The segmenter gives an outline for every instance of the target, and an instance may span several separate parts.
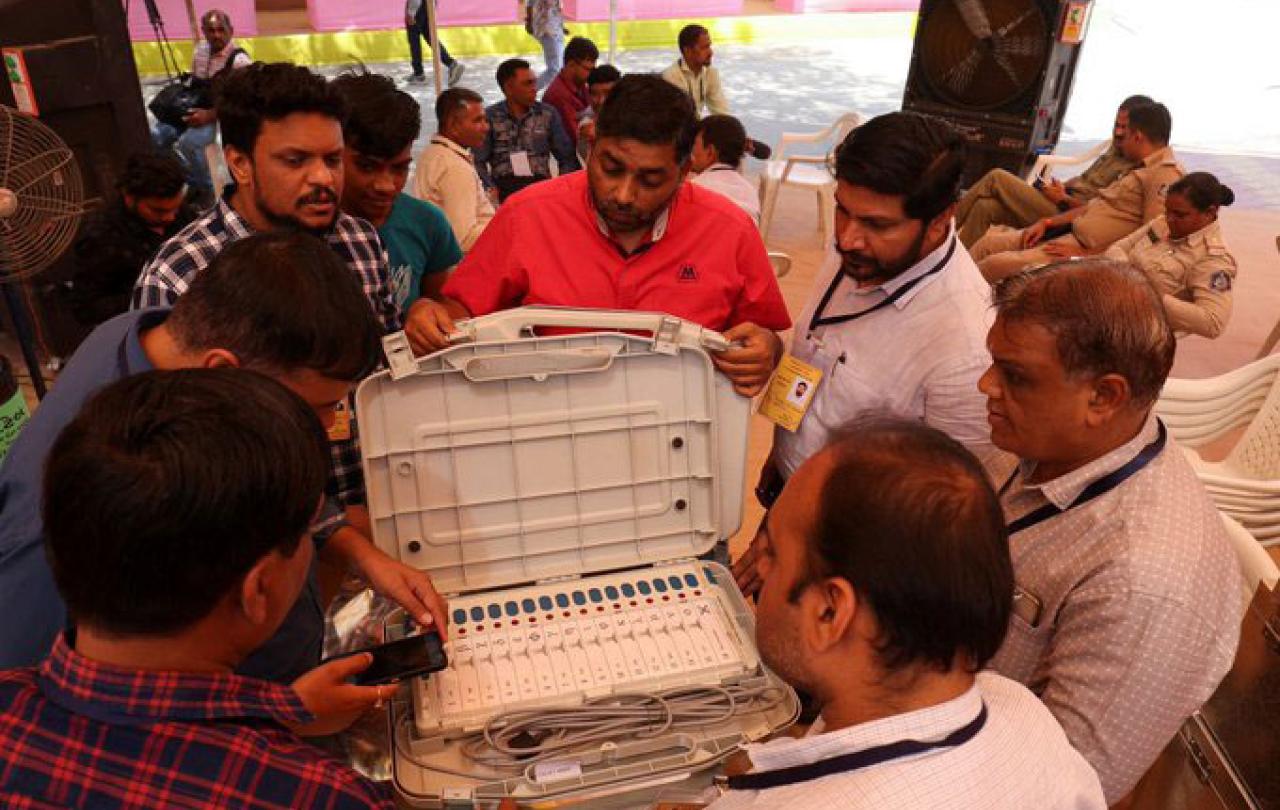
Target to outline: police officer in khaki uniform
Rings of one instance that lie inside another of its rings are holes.
[[[1170,114],[1164,104],[1154,103],[1135,106],[1129,113],[1129,126],[1121,147],[1125,156],[1142,164],[1104,189],[1088,204],[1042,220],[1022,230],[998,226],[991,229],[969,250],[987,279],[992,283],[1027,268],[1070,257],[1102,253],[1112,244],[1162,214],[1168,187],[1185,174],[1168,143],[1171,127]]]
[[[974,245],[991,226],[999,225],[1024,228],[1043,218],[1084,205],[1138,164],[1123,154],[1121,145],[1127,131],[1129,110],[1138,105],[1153,102],[1148,96],[1136,95],[1125,99],[1118,109],[1113,127],[1113,140],[1110,148],[1080,175],[1063,183],[1056,180],[1030,185],[1015,175],[1001,169],[989,171],[963,195],[957,205],[955,217],[960,240],[968,247]]]
[[[1170,324],[1175,331],[1213,338],[1221,334],[1231,313],[1233,286],[1238,267],[1223,238],[1218,220],[1218,208],[1234,201],[1233,191],[1207,172],[1194,172],[1169,187],[1164,215],[1112,245],[1105,253],[1108,258],[1127,261],[1144,271],[1161,294]]]

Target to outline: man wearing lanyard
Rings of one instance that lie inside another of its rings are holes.
[[[993,443],[1019,457],[1018,469],[1002,480],[1001,501],[1009,529],[1016,587],[1008,635],[990,667],[1030,687],[1058,719],[1071,742],[1098,771],[1109,805],[1126,795],[1187,717],[1209,697],[1233,662],[1242,611],[1239,569],[1218,515],[1190,466],[1151,411],[1173,361],[1175,341],[1158,294],[1141,272],[1124,263],[1095,259],[1047,266],[1005,279],[994,291],[996,316],[988,341],[994,363],[978,384],[987,397]]]
[[[1000,506],[981,466],[958,442],[913,420],[861,420],[799,468],[768,515],[763,535],[762,585],[757,612],[757,644],[763,660],[787,682],[820,698],[823,713],[804,738],[785,737],[746,749],[753,770],[727,779],[728,792],[711,807],[718,810],[757,808],[1030,808],[1076,810],[1105,807],[1097,776],[1070,744],[1052,716],[1027,688],[993,672],[978,672],[1001,644],[1010,612],[1013,576]]]
[[[805,459],[824,446],[835,431],[862,412],[875,411],[922,421],[959,441],[990,466],[1008,469],[991,446],[983,399],[975,385],[990,359],[983,340],[991,323],[988,286],[953,231],[952,216],[964,160],[964,137],[940,119],[900,111],[872,119],[851,133],[838,150],[836,160],[836,245],[797,324],[790,351],[765,397],[761,412],[778,423],[771,456],[761,473],[757,495],[767,508],[785,481]],[[772,393],[793,391],[797,379],[805,379],[811,391],[806,404],[790,412],[790,421],[771,407]],[[739,585],[749,594],[759,584],[754,572],[755,542],[735,565]]]
[[[689,24],[678,33],[678,45],[681,56],[661,74],[664,79],[687,93],[693,101],[696,115],[701,116],[705,111],[711,114],[728,114],[729,106],[724,94],[718,70],[712,66],[713,50],[709,31],[703,25]]]

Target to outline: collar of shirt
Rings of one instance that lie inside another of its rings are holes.
[[[1047,500],[1060,509],[1067,509],[1091,483],[1118,469],[1138,455],[1144,447],[1154,441],[1158,433],[1156,415],[1151,412],[1140,430],[1131,440],[1100,457],[1073,471],[1047,482],[1036,484],[1021,483],[1015,492],[1037,491]],[[1020,459],[1018,467],[1019,482],[1026,482],[1035,469],[1036,462]]]
[[[154,369],[154,365],[146,355],[141,342],[141,334],[163,322],[168,316],[170,307],[155,307],[144,311],[129,329],[120,348],[120,358],[124,376],[131,376]]]
[[[864,302],[868,307],[888,297],[904,286],[924,276],[940,262],[947,251],[954,236],[954,226],[950,226],[946,236],[939,246],[922,258],[901,274],[877,286],[868,288],[850,287],[852,295],[861,297],[874,295],[874,299]],[[893,303],[894,309],[903,310],[925,287],[938,279],[938,273],[923,279]]]
[[[296,692],[288,685],[223,673],[134,670],[96,662],[81,656],[60,636],[49,655],[39,668],[38,681],[40,690],[50,700],[73,712],[108,722],[139,725],[168,721],[204,721],[250,719],[265,719],[287,726],[303,724],[314,719]]]
[[[1142,163],[1145,167],[1149,168],[1164,164],[1177,164],[1176,158],[1170,146],[1165,146],[1153,152],[1143,159]]]
[[[1218,220],[1215,220],[1198,231],[1192,233],[1180,240],[1169,240],[1173,242],[1181,242],[1193,247],[1203,247],[1220,235],[1220,224]],[[1162,216],[1158,221],[1165,223],[1165,234],[1168,234],[1167,222]]]
[[[982,697],[976,681],[964,694],[943,703],[922,709],[844,728],[830,732],[823,731],[823,721],[819,719],[804,738],[784,737],[761,744],[748,746],[746,750],[755,769],[765,771],[801,765],[904,740],[933,741],[941,739],[973,720],[982,709]],[[928,756],[930,751],[918,756]]]
[[[683,186],[678,188],[670,203],[658,215],[650,229],[648,240],[635,250],[626,255],[634,255],[663,238],[669,225],[672,208],[676,205],[676,197],[683,191]],[[596,208],[588,185],[585,192],[587,208],[594,215],[597,227],[600,233],[622,251],[621,247],[612,233],[607,223]]]
[[[229,234],[235,239],[245,238],[253,234],[254,230],[245,218],[238,213],[230,203],[234,189],[229,189],[213,208],[207,216],[211,219],[220,219]]]
[[[563,69],[557,73],[554,83],[561,83],[570,96],[577,99],[582,102],[589,104],[589,95],[586,86],[578,87],[572,84],[567,78]],[[566,128],[570,122],[565,122]]]
[[[474,159],[470,150],[453,141],[447,137],[439,134],[437,134],[431,137],[431,142],[439,145],[445,148],[474,165]]]
[[[737,172],[736,168],[726,163],[720,162],[716,162],[709,166],[699,174],[707,174],[713,172],[719,172],[724,171]]]

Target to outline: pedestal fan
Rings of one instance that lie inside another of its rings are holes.
[[[38,395],[43,397],[45,389],[32,329],[33,320],[24,301],[25,285],[60,257],[75,237],[79,220],[84,213],[81,174],[71,151],[55,133],[36,118],[0,104],[0,285],[14,325],[15,332]]]

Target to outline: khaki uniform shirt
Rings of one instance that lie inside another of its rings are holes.
[[[1233,663],[1244,607],[1239,566],[1219,515],[1177,443],[1170,438],[1161,452],[1142,469],[1105,494],[1011,535],[1010,548],[1018,594],[1005,641],[988,667],[1031,688],[1059,720],[1071,743],[1097,770],[1109,805],[1127,794],[1183,723],[1212,694]],[[1068,474],[1035,486],[1025,483],[1035,466],[1025,460],[1001,500],[1006,520],[1014,521],[1045,505],[1069,506],[1089,484],[1122,467],[1157,437],[1157,420],[1152,415],[1133,440]]]
[[[1165,217],[1161,216],[1111,246],[1106,253],[1109,258],[1124,260],[1143,270],[1162,294],[1167,315],[1173,329],[1214,338],[1222,332],[1230,316],[1232,305],[1232,289],[1238,265],[1228,250],[1217,221],[1182,239],[1171,239]]]
[[[1099,192],[1073,224],[1073,232],[1077,240],[1087,248],[1100,251],[1162,214],[1168,187],[1185,173],[1169,146],[1148,155],[1142,164]]]
[[[1127,158],[1113,145],[1081,174],[1065,183],[1068,192],[1074,197],[1085,200],[1093,199],[1100,190],[1109,186],[1139,164]]]

